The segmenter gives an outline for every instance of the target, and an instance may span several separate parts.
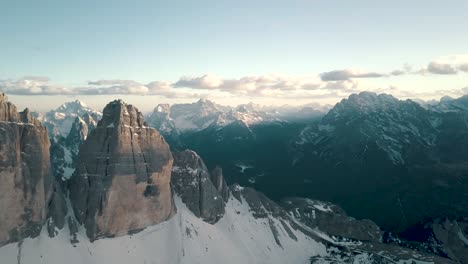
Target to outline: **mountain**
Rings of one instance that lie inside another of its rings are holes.
[[[148,123],[159,130],[170,141],[178,138],[179,134],[198,132],[211,126],[222,127],[237,121],[241,121],[249,126],[255,124],[286,121],[306,123],[323,115],[323,111],[310,106],[302,107],[293,107],[289,106],[279,107],[263,107],[252,103],[239,105],[236,107],[222,106],[205,99],[200,99],[198,102],[190,104],[175,104],[171,106],[167,104],[161,104],[155,107],[154,111],[148,118]]]
[[[468,95],[467,95],[462,96],[462,97],[455,99],[449,97],[445,97],[441,98],[440,103],[438,104],[433,105],[431,110],[439,112],[453,112],[468,111]]]
[[[33,117],[27,108],[22,112],[18,112],[15,105],[7,101],[7,98],[4,93],[0,93],[0,209],[2,213],[0,217],[0,245],[14,241],[18,241],[26,237],[35,237],[39,235],[47,217],[47,208],[53,193],[53,182],[49,157],[49,148],[50,144],[47,134],[47,129]]]
[[[50,138],[55,140],[59,135],[66,138],[74,122],[76,117],[81,117],[86,116],[87,122],[90,123],[96,123],[102,117],[102,113],[101,113],[90,108],[84,103],[78,100],[74,100],[76,101],[68,102],[63,104],[59,107],[46,113],[38,119],[48,128],[49,136]],[[40,116],[40,114],[36,113],[36,116]]]
[[[337,104],[318,124],[306,127],[296,139],[292,149],[295,171],[299,171],[309,192],[315,197],[335,202],[341,205],[354,216],[372,219],[387,229],[401,231],[424,220],[443,216],[457,217],[467,215],[466,193],[462,190],[468,187],[466,164],[466,147],[467,139],[466,112],[448,113],[426,109],[411,100],[401,101],[389,95],[379,95],[366,92],[353,95]]]
[[[365,92],[354,94],[338,103],[322,118],[310,123],[276,122],[255,124],[245,127],[238,125],[223,128],[209,127],[199,132],[185,133],[180,136],[180,145],[200,153],[209,169],[221,164],[227,181],[235,182],[258,189],[277,201],[289,196],[300,196],[329,201],[339,204],[355,218],[370,218],[385,229],[400,232],[420,223],[434,218],[447,217],[453,219],[467,214],[467,194],[463,190],[468,188],[468,159],[468,113],[465,109],[466,98],[445,99],[433,106],[425,107],[411,100],[399,100],[389,95]]]
[[[141,112],[132,105],[128,105],[119,99],[110,103],[104,108],[103,117],[80,148],[78,163],[75,173],[70,182],[70,196],[78,223],[85,225],[88,237],[93,240],[105,236],[112,236],[129,233],[169,219],[174,213],[175,208],[172,202],[172,196],[170,187],[171,171],[173,160],[169,147],[159,133],[153,128],[148,127]]]

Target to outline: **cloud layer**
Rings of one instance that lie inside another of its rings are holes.
[[[222,97],[237,96],[283,98],[320,98],[345,96],[351,93],[365,90],[391,92],[409,95],[409,92],[400,91],[396,88],[366,86],[362,80],[372,78],[386,78],[403,75],[454,75],[460,73],[468,73],[468,54],[440,57],[433,60],[419,70],[412,70],[411,66],[407,65],[386,73],[355,69],[333,70],[316,75],[302,76],[268,75],[246,76],[238,78],[223,78],[214,74],[205,74],[198,76],[184,76],[175,82],[155,81],[148,83],[142,83],[132,80],[117,80],[119,79],[90,81],[84,85],[76,87],[70,87],[54,84],[46,77],[29,76],[18,79],[12,79],[0,80],[0,90],[13,95],[157,95],[169,98],[186,98],[212,96],[218,96]],[[466,88],[457,92],[467,93]]]

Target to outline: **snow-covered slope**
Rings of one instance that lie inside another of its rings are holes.
[[[309,106],[299,107],[265,107],[251,103],[247,104],[243,104],[236,107],[224,106],[215,103],[205,99],[200,99],[199,101],[189,104],[175,104],[171,106],[167,104],[161,104],[155,107],[154,111],[147,119],[150,124],[166,135],[189,131],[199,131],[211,126],[223,127],[236,121],[241,121],[249,125],[266,122],[313,119],[324,114],[322,110],[313,109]]]
[[[139,233],[122,237],[101,239],[91,243],[86,236],[83,228],[79,229],[78,237],[79,242],[74,245],[70,243],[71,237],[67,226],[54,238],[49,238],[45,229],[40,236],[34,239],[27,239],[20,243],[10,244],[0,248],[1,263],[35,264],[42,263],[52,264],[111,263],[115,264],[138,263],[217,263],[310,263],[309,258],[316,255],[323,256],[327,254],[325,246],[315,241],[289,226],[297,240],[292,239],[282,223],[273,217],[262,219],[254,218],[246,201],[239,201],[231,197],[226,206],[226,214],[218,223],[211,225],[194,216],[181,201],[179,197],[175,197],[178,212],[173,218],[166,222],[150,227]],[[271,225],[278,231],[278,243],[275,239]]]
[[[74,101],[65,103],[56,109],[48,112],[43,116],[36,114],[40,117],[40,121],[48,128],[50,138],[53,139],[59,136],[66,137],[70,131],[71,127],[74,122],[76,117],[82,117],[88,113],[88,119],[91,118],[90,122],[96,123],[102,116],[102,113],[89,108],[86,104],[78,100]]]

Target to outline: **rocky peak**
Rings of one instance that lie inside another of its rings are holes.
[[[33,117],[32,113],[27,107],[26,109],[22,111],[24,112],[20,112],[20,121],[23,123],[33,124],[34,125],[39,126],[42,124],[37,119]]]
[[[433,106],[431,109],[432,110],[439,112],[463,112],[468,111],[468,95],[465,95],[461,97],[456,99],[443,97],[440,101],[440,103]]]
[[[0,209],[0,244],[17,241],[26,237],[39,235],[42,226],[46,219],[49,201],[51,196],[52,178],[49,151],[50,144],[47,134],[47,129],[41,125],[39,121],[32,117],[28,109],[19,114],[15,106],[7,100],[5,95],[1,92],[0,97]]]
[[[11,122],[16,122],[19,120],[19,116],[17,111],[16,106],[9,102],[7,97],[3,92],[1,93],[0,94],[0,121]]]
[[[371,92],[362,92],[358,94],[352,94],[347,98],[336,104],[334,108],[329,111],[333,114],[340,113],[346,111],[350,111],[367,112],[373,112],[385,109],[389,109],[397,107],[400,101],[391,95],[385,94],[378,94]]]
[[[83,102],[79,100],[74,100],[76,101],[69,102],[62,104],[58,109],[57,107],[56,111],[61,112],[77,112],[84,108],[88,108],[86,104]]]
[[[103,115],[102,119],[98,122],[98,127],[119,126],[128,126],[138,128],[146,127],[147,125],[144,120],[143,114],[135,107],[127,104],[121,100],[115,100],[106,106],[103,111]]]
[[[128,234],[169,219],[175,212],[170,186],[171,172],[173,159],[168,145],[156,129],[148,127],[144,122],[142,113],[136,108],[120,100],[116,100],[110,103],[104,108],[103,117],[96,128],[90,133],[80,149],[77,168],[70,184],[70,195],[78,222],[85,225],[88,237],[92,240],[102,237]]]
[[[97,125],[97,119],[100,118],[96,115],[93,115],[89,113],[85,113],[81,118],[86,124],[90,130],[94,129]]]
[[[216,166],[211,172],[211,182],[212,182],[216,189],[221,195],[224,201],[227,202],[229,198],[229,188],[227,184],[223,175],[222,168],[218,166]]]
[[[85,121],[81,118],[80,117],[76,117],[69,134],[68,133],[67,140],[69,143],[74,142],[78,147],[85,140],[88,134],[88,126]]]
[[[210,174],[204,162],[196,152],[189,150],[185,150],[180,152],[174,153],[174,165],[172,173],[172,184],[176,193],[180,196],[182,200],[193,213],[198,217],[209,223],[215,223],[225,214],[225,202],[228,196],[225,192],[228,192],[227,188],[222,177],[222,171],[216,170],[214,176]],[[213,177],[217,181],[215,185],[212,181]]]
[[[170,105],[168,104],[158,104],[154,109],[153,113],[154,112],[161,113],[167,113],[167,115],[170,111]]]

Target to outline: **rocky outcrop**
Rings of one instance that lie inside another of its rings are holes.
[[[310,259],[311,263],[380,263],[384,264],[421,262],[428,263],[457,263],[436,254],[394,244],[384,244],[380,239],[381,233],[377,226],[368,220],[356,220],[347,216],[341,208],[330,203],[300,198],[291,198],[284,201],[281,206],[261,193],[249,187],[242,187],[238,185],[230,186],[232,196],[242,203],[247,203],[250,212],[254,218],[267,219],[273,236],[277,244],[281,246],[282,237],[288,236],[293,240],[297,239],[294,234],[298,230],[315,241],[322,243],[327,246],[327,254],[323,256],[315,256]],[[328,219],[332,221],[330,225],[323,222]],[[273,223],[280,221],[282,228]],[[332,224],[338,226],[333,228]],[[369,234],[365,234],[368,230]]]
[[[218,166],[212,170],[211,175],[211,181],[215,187],[216,189],[220,194],[225,202],[227,202],[229,198],[229,188],[226,182],[222,172],[222,168]]]
[[[216,175],[214,175],[217,181],[215,186],[211,180],[213,176],[209,173],[207,168],[202,159],[194,151],[188,150],[174,153],[174,165],[172,173],[172,184],[176,193],[180,196],[182,200],[195,215],[210,223],[215,223],[225,214],[225,206],[224,197],[227,197],[227,194],[223,194],[223,184],[224,180],[220,171],[215,171]]]
[[[435,238],[442,247],[447,256],[452,259],[461,263],[468,263],[468,219],[458,221],[445,219],[435,221],[431,226]]]
[[[16,241],[26,237],[38,235],[47,216],[47,208],[52,192],[52,178],[49,154],[49,148],[50,144],[47,133],[47,129],[40,124],[31,114],[28,109],[18,114],[16,107],[8,101],[4,94],[0,92],[0,212],[0,244]]]
[[[48,206],[47,225],[47,230],[50,237],[55,237],[60,229],[62,229],[65,225],[66,220],[65,218],[68,211],[64,193],[62,185],[60,183],[59,179],[55,179],[53,186],[53,189],[51,199]]]
[[[88,135],[88,126],[86,122],[81,118],[80,117],[76,117],[74,122],[67,137],[67,144],[72,145],[78,145],[78,146],[83,143],[86,139]]]
[[[305,198],[287,198],[282,201],[282,206],[292,215],[297,219],[311,228],[317,228],[325,232],[330,235],[349,238],[364,241],[381,241],[383,233],[376,224],[369,220],[357,220],[348,216],[343,209],[338,206],[328,202],[324,202]]]
[[[104,108],[103,117],[89,135],[80,149],[77,168],[70,182],[70,195],[75,215],[79,223],[84,224],[88,237],[92,240],[102,237],[123,235],[137,231],[169,219],[175,212],[170,186],[171,172],[173,160],[169,147],[158,131],[147,126],[140,111],[132,105],[128,105],[119,99],[110,103]]]

